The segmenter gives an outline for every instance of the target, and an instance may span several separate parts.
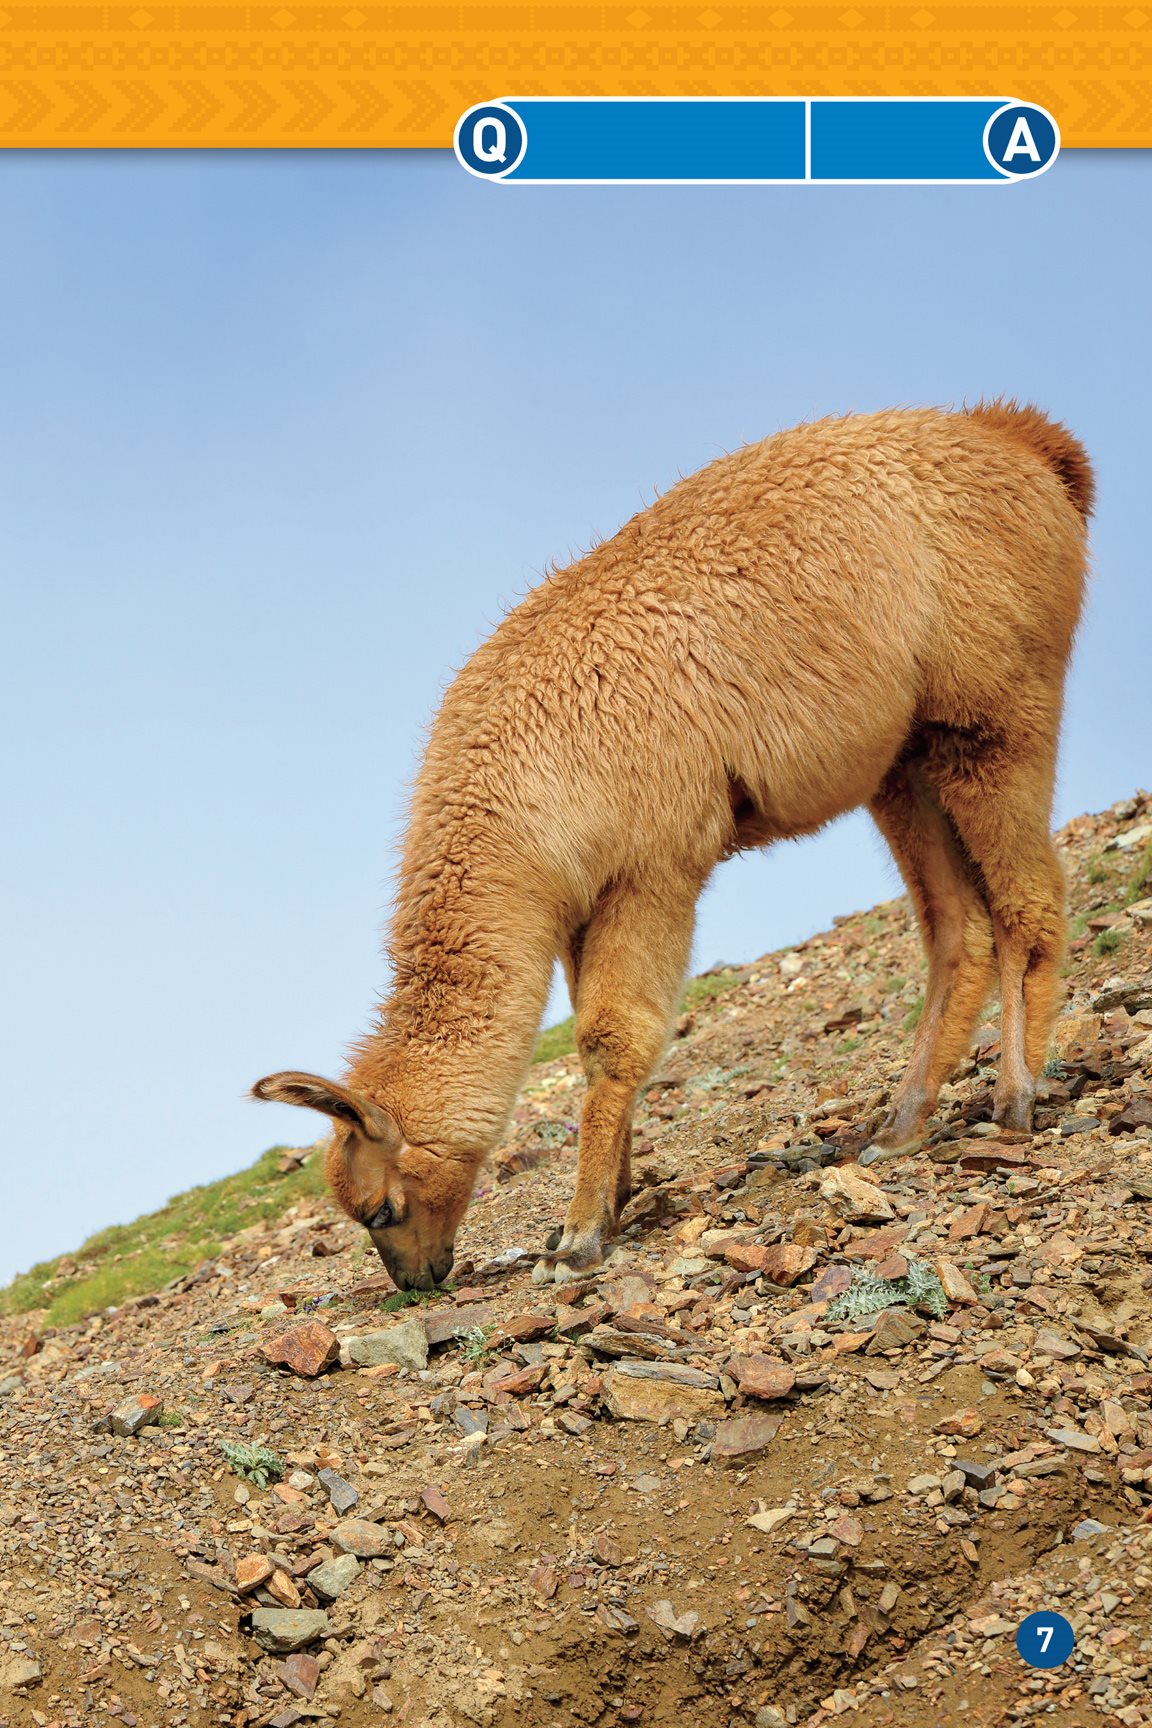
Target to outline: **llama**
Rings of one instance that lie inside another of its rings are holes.
[[[397,1285],[430,1289],[450,1272],[456,1233],[484,1158],[500,1140],[528,1066],[557,954],[566,968],[586,1085],[576,1186],[558,1245],[536,1270],[558,1281],[601,1261],[629,1194],[633,1104],[667,1041],[689,957],[696,900],[716,863],[737,850],[810,833],[849,809],[866,805],[896,856],[929,959],[926,995],[908,1066],[864,1160],[914,1149],[942,1082],[965,1052],[998,965],[1003,1047],[993,1106],[998,1122],[1026,1127],[1055,1012],[1064,938],[1063,875],[1048,832],[1064,675],[1082,599],[1093,475],[1081,445],[1037,410],[997,401],[960,412],[894,411],[807,423],[725,456],[678,484],[595,549],[530,592],[459,672],[442,702],[414,790],[388,944],[393,979],[375,1031],[357,1046],[342,1082],[290,1071],[258,1081],[254,1095],[309,1107],[334,1119],[326,1173],[340,1205],[366,1228]]]

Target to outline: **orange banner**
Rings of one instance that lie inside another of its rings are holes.
[[[580,5],[289,5],[5,4],[0,0],[0,144],[11,147],[448,147],[456,118],[474,102],[507,95],[1003,95],[1042,104],[1056,114],[1066,147],[1143,147],[1152,144],[1152,5],[1066,6]]]

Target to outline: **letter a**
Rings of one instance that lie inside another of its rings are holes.
[[[1039,163],[1042,158],[1034,140],[1025,117],[1021,115],[1016,121],[1009,143],[1001,160],[1006,164],[1012,161],[1015,156],[1024,155],[1034,162]]]

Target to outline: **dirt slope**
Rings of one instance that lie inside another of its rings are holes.
[[[531,1283],[532,1253],[561,1214],[573,1179],[580,1084],[571,1057],[538,1070],[469,1216],[453,1293],[398,1311],[359,1231],[316,1197],[234,1236],[220,1255],[168,1290],[55,1333],[25,1314],[0,1332],[0,1724],[400,1723],[446,1728],[818,1724],[844,1713],[859,1724],[1152,1723],[1152,883],[1152,800],[1142,795],[1062,832],[1075,928],[1065,1008],[1033,1136],[999,1134],[988,1121],[997,1035],[987,1026],[946,1095],[923,1153],[861,1172],[852,1164],[905,1061],[923,971],[903,900],[840,921],[832,932],[726,975],[684,1021],[640,1112],[632,1228],[602,1273],[559,1289]],[[1078,1635],[1071,1660],[1050,1672],[1028,1667],[1015,1652],[1015,1627],[1033,1609],[1059,1610]],[[284,1470],[262,1487],[235,1474],[220,1441],[270,1447]],[[266,1358],[313,1367],[339,1349],[342,1362],[311,1378]],[[869,1310],[869,1301],[910,1294],[923,1302]]]

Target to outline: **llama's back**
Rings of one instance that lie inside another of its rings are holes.
[[[730,790],[747,792],[767,833],[800,833],[867,799],[917,722],[970,728],[1031,701],[1037,715],[1059,686],[1080,602],[1091,470],[1074,439],[1033,412],[993,405],[967,414],[896,411],[805,425],[734,452],[680,483],[603,544],[534,590],[472,658],[445,697],[421,780],[433,796],[465,786],[572,869],[590,874],[632,867],[659,846],[713,859],[731,833]]]

